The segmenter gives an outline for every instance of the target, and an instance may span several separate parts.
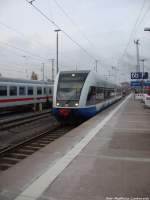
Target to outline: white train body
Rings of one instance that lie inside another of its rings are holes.
[[[53,89],[53,85],[48,83],[48,82],[24,80],[18,79],[13,79],[0,77],[0,109],[9,108],[20,106],[29,105],[40,103],[45,103],[48,101],[52,103],[52,97]]]
[[[56,117],[60,119],[73,117],[77,118],[81,117],[82,118],[89,118],[93,116],[97,113],[110,105],[121,98],[122,97],[121,88],[104,80],[101,78],[95,73],[91,71],[62,71],[57,75],[56,80],[54,85],[53,104],[53,112]]]

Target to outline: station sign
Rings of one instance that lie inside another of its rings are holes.
[[[131,72],[131,79],[148,79],[148,72]]]
[[[141,87],[141,82],[139,81],[131,81],[131,87]]]
[[[143,79],[148,79],[148,72],[144,72],[143,75]]]
[[[142,86],[146,87],[148,87],[146,86],[150,87],[150,81],[147,81],[139,80],[137,81],[131,81],[131,87],[144,87]]]

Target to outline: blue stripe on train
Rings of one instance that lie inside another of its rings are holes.
[[[72,113],[72,114],[74,117],[78,117],[89,118],[94,116],[95,114],[96,116],[97,111],[96,110],[96,106],[92,106],[92,107],[85,108],[81,108],[71,109]],[[53,110],[52,110],[54,115],[57,116],[59,116],[59,109],[61,108],[53,108]],[[69,107],[68,109],[70,109]]]
[[[96,110],[96,106],[91,106],[93,107],[81,108],[73,110],[73,114],[78,117],[80,116],[84,118],[90,118],[96,115],[97,111]]]
[[[96,106],[89,107],[83,108],[77,108],[73,109],[72,107],[71,111],[71,115],[77,118],[82,118],[86,119],[90,118],[94,116],[99,112],[105,109],[117,101],[117,100],[113,101],[112,101],[104,105],[98,110],[97,111]],[[53,108],[53,110],[52,110],[54,115],[58,117],[59,117],[59,109],[62,109],[60,108]],[[69,107],[68,109],[70,109]]]

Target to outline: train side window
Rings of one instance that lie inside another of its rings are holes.
[[[46,88],[44,88],[44,94],[46,94]]]
[[[108,89],[106,87],[104,90],[104,98],[107,99],[110,97],[110,93]]]
[[[28,87],[28,95],[33,95],[33,87]]]
[[[49,88],[49,94],[52,94],[52,90],[53,89]]]
[[[107,99],[114,97],[115,95],[114,89],[105,88],[104,91],[104,98]]]
[[[7,86],[0,86],[0,96],[7,96]]]
[[[22,95],[26,95],[25,87],[24,86],[20,86],[19,89],[19,95],[21,96]]]
[[[88,92],[87,100],[86,104],[89,105],[94,105],[96,102],[96,87],[92,86],[89,88],[89,94]]]
[[[41,87],[37,87],[37,95],[42,95],[42,88]]]
[[[15,86],[10,86],[10,96],[17,96],[17,87]]]
[[[96,90],[96,103],[99,103],[103,101],[104,99],[104,88],[100,87],[97,87]]]

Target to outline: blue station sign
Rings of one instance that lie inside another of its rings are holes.
[[[131,81],[131,87],[135,87],[136,88],[141,87],[145,86],[143,87],[150,86],[150,81],[136,80],[138,81]]]
[[[141,87],[141,82],[139,81],[131,81],[131,87]]]
[[[148,72],[131,72],[131,79],[148,79]]]

